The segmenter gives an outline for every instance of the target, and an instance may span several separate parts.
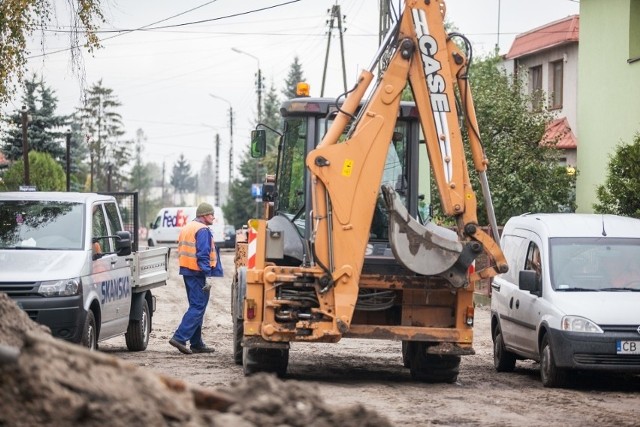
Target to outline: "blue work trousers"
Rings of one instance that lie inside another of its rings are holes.
[[[209,299],[210,291],[203,291],[206,279],[205,277],[183,275],[189,306],[189,307],[173,337],[181,343],[185,343],[189,340],[192,347],[200,347],[204,346],[201,334],[204,316]]]

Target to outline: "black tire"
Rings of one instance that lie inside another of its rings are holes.
[[[127,347],[129,351],[144,351],[147,347],[149,341],[149,337],[151,329],[151,318],[149,308],[146,299],[143,299],[142,306],[142,316],[140,320],[130,320],[125,337]]]
[[[511,372],[515,369],[516,361],[516,355],[505,348],[503,338],[500,330],[498,329],[494,338],[493,348],[493,352],[494,366],[497,372]]]
[[[231,296],[231,312],[233,329],[232,342],[233,349],[232,350],[234,363],[238,365],[243,365],[243,356],[242,343],[244,328],[243,321],[238,313],[237,297],[238,294],[237,289],[238,284],[235,276],[232,283]]]
[[[409,341],[403,340],[402,343],[402,356],[403,366],[406,368],[410,368],[410,364],[411,356],[409,353]]]
[[[96,325],[95,317],[92,311],[89,310],[86,316],[82,335],[81,340],[81,345],[90,350],[90,351],[94,351],[98,349],[98,331]]]
[[[456,383],[459,372],[459,368],[461,357],[456,355],[443,355],[427,354],[427,349],[430,344],[425,342],[409,342],[407,350],[410,357],[410,371],[411,375],[414,380],[432,383]]]
[[[284,377],[288,366],[289,349],[275,349],[253,348],[243,347],[242,362],[244,375],[247,376],[260,372],[268,372],[275,373],[279,377]]]
[[[540,355],[540,370],[542,385],[545,387],[552,388],[561,387],[565,384],[566,378],[566,371],[557,367],[555,363],[553,352],[547,334],[542,339]]]

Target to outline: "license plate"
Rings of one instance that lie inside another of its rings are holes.
[[[617,341],[617,354],[640,354],[640,341]]]

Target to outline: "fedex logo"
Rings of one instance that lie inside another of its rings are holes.
[[[182,209],[178,209],[176,215],[171,215],[169,211],[165,211],[163,214],[162,223],[162,227],[183,227],[188,221],[188,215]]]

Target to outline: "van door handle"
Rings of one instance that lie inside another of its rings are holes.
[[[491,288],[499,292],[501,287],[500,285],[492,281],[491,284]]]
[[[514,299],[512,296],[509,303],[509,308],[512,309],[513,307],[513,303]]]

